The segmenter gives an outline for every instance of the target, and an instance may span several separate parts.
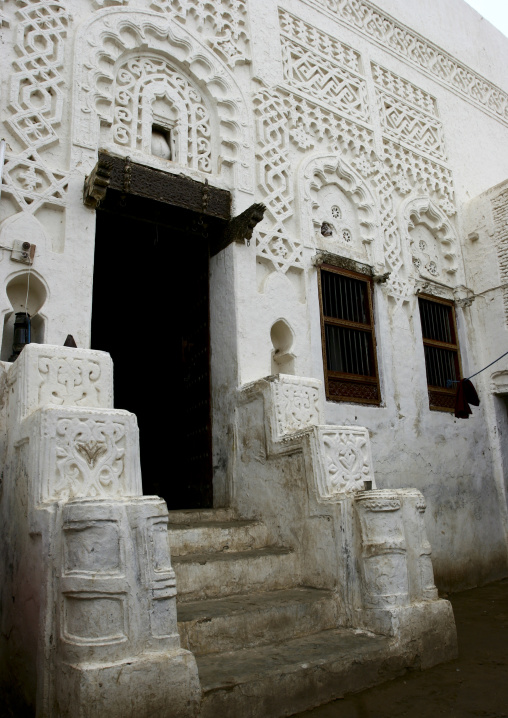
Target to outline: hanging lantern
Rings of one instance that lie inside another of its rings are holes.
[[[12,362],[15,361],[21,352],[25,345],[31,342],[31,322],[30,315],[25,312],[19,312],[15,314],[14,333],[13,337],[12,354],[8,360]]]

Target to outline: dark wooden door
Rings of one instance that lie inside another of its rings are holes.
[[[92,317],[92,348],[110,351],[114,364],[115,407],[127,409],[137,415],[140,431],[141,462],[144,494],[162,495],[171,509],[212,507],[213,503],[212,482],[209,335],[208,245],[205,239],[191,230],[197,224],[191,213],[179,213],[174,224],[166,224],[140,215],[139,206],[134,216],[127,200],[111,196],[107,209],[97,209],[97,220]]]

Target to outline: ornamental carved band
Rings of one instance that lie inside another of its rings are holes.
[[[305,0],[308,4],[328,13],[331,18],[350,25],[425,72],[433,78],[463,96],[489,114],[508,125],[508,94],[418,34],[397,21],[366,0]]]
[[[14,63],[15,72],[11,78],[10,89],[10,106],[14,114],[6,121],[25,146],[34,149],[46,146],[58,140],[54,127],[61,122],[64,98],[61,88],[63,81],[62,70],[64,63],[64,42],[71,19],[64,2],[57,0],[17,0],[18,10],[16,14],[18,19],[16,49],[20,57]]]

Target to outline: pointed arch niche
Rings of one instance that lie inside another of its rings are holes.
[[[99,146],[114,153],[165,168],[169,159],[179,167],[223,177],[226,185],[252,194],[254,190],[254,148],[252,126],[246,121],[249,116],[243,92],[227,66],[183,27],[171,19],[152,12],[125,8],[109,8],[96,13],[79,29],[76,40],[74,84],[76,88],[73,110],[73,149],[75,160],[83,162],[83,149],[88,151],[92,163]]]
[[[406,244],[411,256],[413,271],[416,278],[422,277],[453,286],[457,285],[457,240],[455,232],[448,218],[428,197],[418,197],[406,201],[402,206],[402,226],[406,236]]]
[[[361,176],[341,158],[333,155],[315,155],[310,157],[302,171],[299,192],[301,207],[302,235],[307,238],[307,246],[323,250],[376,266],[379,271],[384,264],[379,235],[379,218],[374,197]]]

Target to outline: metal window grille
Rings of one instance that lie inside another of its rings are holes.
[[[456,388],[447,388],[447,380],[458,381],[461,377],[461,369],[454,306],[452,302],[419,297],[419,307],[422,331],[430,408],[443,411],[454,411]]]
[[[327,399],[334,401],[351,401],[372,404],[380,404],[380,396],[372,306],[372,283],[369,277],[323,264],[319,276],[322,325],[322,339]]]

